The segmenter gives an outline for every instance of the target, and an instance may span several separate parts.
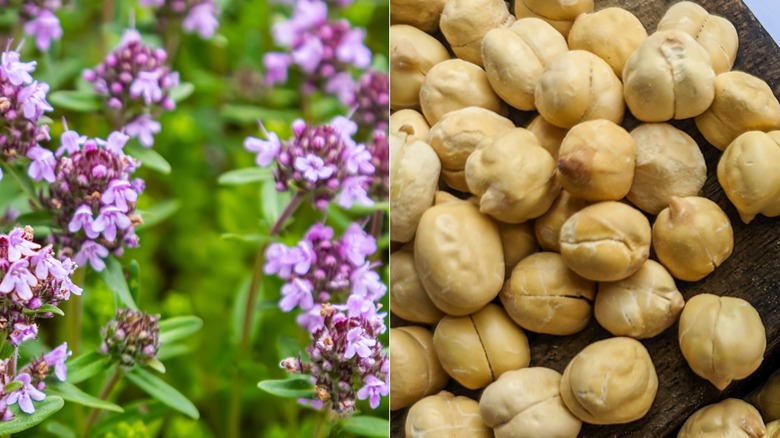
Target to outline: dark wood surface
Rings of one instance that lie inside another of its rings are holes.
[[[700,407],[730,397],[745,398],[780,367],[780,246],[780,218],[757,217],[750,225],[744,225],[717,182],[716,167],[721,153],[705,141],[691,119],[673,124],[691,135],[702,148],[708,167],[708,178],[701,194],[716,202],[728,215],[734,228],[735,244],[733,255],[711,275],[696,283],[676,282],[687,300],[700,292],[740,297],[751,303],[758,311],[766,328],[767,350],[763,364],[755,373],[746,379],[732,383],[723,393],[692,372],[680,352],[677,340],[677,324],[655,338],[642,341],[650,353],[659,377],[659,391],[650,411],[643,419],[628,424],[612,426],[583,425],[580,437],[673,437],[686,418]],[[747,72],[766,80],[776,95],[780,95],[780,49],[741,0],[694,0],[712,13],[725,17],[735,25],[740,39],[739,51],[734,69]],[[587,328],[578,334],[562,337],[528,333],[531,347],[531,366],[543,366],[562,372],[573,356],[588,344],[611,336],[593,318]],[[649,33],[653,32],[664,13],[676,0],[596,0],[596,10],[616,5],[630,11],[642,21]],[[392,413],[392,437],[403,437],[406,409]],[[480,391],[467,391],[452,381],[447,390],[479,399]],[[533,116],[529,113],[514,113],[511,118],[521,125]],[[628,113],[623,127],[631,130],[637,123]],[[392,318],[391,325],[406,325],[402,320]]]

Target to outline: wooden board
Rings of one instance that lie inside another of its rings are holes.
[[[708,167],[708,176],[702,194],[716,202],[728,215],[734,227],[735,246],[733,255],[711,275],[696,283],[677,282],[686,299],[703,292],[743,298],[756,307],[766,327],[767,352],[760,368],[747,379],[733,383],[722,393],[709,383],[692,372],[680,352],[677,340],[677,324],[655,338],[643,341],[651,355],[659,377],[659,391],[650,411],[643,419],[628,424],[612,426],[584,425],[580,437],[659,437],[676,436],[677,431],[690,414],[702,406],[730,397],[745,398],[780,367],[780,246],[780,218],[767,218],[760,216],[747,226],[743,223],[719,186],[716,175],[716,166],[721,153],[706,142],[698,132],[692,120],[672,123],[690,134],[702,148]],[[766,80],[777,96],[780,91],[780,49],[741,0],[695,0],[710,12],[727,18],[735,25],[741,41],[734,69],[744,71]],[[612,336],[592,319],[588,327],[578,334],[560,337],[529,333],[531,348],[531,366],[543,366],[562,372],[573,356],[588,344]],[[676,0],[596,0],[596,10],[617,5],[634,13],[651,34],[667,9]],[[392,437],[402,437],[405,414],[404,410],[392,413]],[[451,381],[448,390],[478,399],[479,391],[468,391]],[[630,130],[638,123],[628,114],[623,126]],[[515,114],[513,118],[518,123],[530,119],[529,114]],[[403,325],[402,321],[394,319],[395,324]]]

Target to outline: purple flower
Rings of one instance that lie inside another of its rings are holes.
[[[38,281],[34,275],[28,271],[29,263],[28,259],[22,259],[12,263],[0,283],[0,291],[6,295],[14,291],[16,296],[20,301],[27,302],[34,296],[31,288],[38,285]]]
[[[292,45],[298,35],[308,29],[317,27],[325,23],[327,16],[327,5],[320,1],[298,0],[295,5],[295,12],[291,19],[277,23],[272,26],[272,34],[276,44],[282,46],[288,46]]]
[[[356,355],[362,358],[368,358],[371,354],[371,348],[376,344],[376,340],[366,336],[365,329],[357,327],[350,330],[347,334],[347,346],[343,356],[347,359],[350,359]]]
[[[372,174],[375,172],[375,168],[372,163],[372,154],[368,151],[364,145],[356,145],[356,146],[348,149],[346,153],[346,166],[348,171],[353,174],[363,173],[364,174]]]
[[[189,33],[197,32],[201,38],[206,39],[210,38],[215,34],[216,30],[220,25],[216,17],[217,13],[216,5],[209,2],[204,2],[193,7],[182,23],[183,29]]]
[[[362,43],[366,33],[361,29],[351,29],[343,36],[336,51],[336,56],[338,60],[346,64],[350,64],[358,68],[368,68],[371,64],[372,52]]]
[[[50,104],[46,100],[46,94],[49,89],[49,84],[34,82],[21,90],[18,95],[19,100],[20,100],[24,117],[31,121],[35,121],[41,116],[44,111],[54,111]]]
[[[49,183],[53,183],[55,180],[55,173],[56,161],[53,153],[50,151],[39,146],[34,146],[28,150],[27,155],[32,161],[28,169],[28,174],[33,180],[38,181],[45,180]]]
[[[244,147],[247,151],[256,153],[256,164],[261,167],[267,167],[278,155],[281,148],[281,144],[278,137],[275,133],[267,133],[268,140],[265,141],[254,137],[247,137],[244,141]]]
[[[97,232],[102,232],[105,239],[110,242],[115,241],[117,234],[117,228],[124,230],[128,229],[132,224],[130,219],[124,214],[120,208],[112,206],[103,206],[100,211],[92,226],[92,229]]]
[[[61,381],[65,382],[67,369],[64,361],[73,353],[67,349],[67,343],[63,343],[49,353],[43,356],[43,359],[48,366],[54,368],[56,378]]]
[[[99,350],[100,353],[109,355],[124,367],[131,367],[137,362],[145,363],[150,360],[155,359],[160,345],[159,334],[160,330],[159,323],[159,315],[152,315],[124,308],[117,310],[115,318],[109,321],[101,330],[103,342]]]
[[[54,257],[52,253],[52,245],[50,244],[41,250],[31,258],[31,262],[35,267],[35,275],[40,280],[46,280],[50,274],[57,280],[62,281],[69,279],[68,275],[70,270],[65,267],[62,262]]]
[[[350,107],[355,98],[355,82],[349,72],[340,72],[327,79],[327,80],[324,86],[324,90],[329,93],[338,97],[339,100]]]
[[[37,324],[16,323],[13,325],[13,329],[9,335],[9,340],[12,345],[18,346],[22,343],[37,338],[38,328]]]
[[[374,301],[378,300],[386,293],[387,289],[386,285],[382,282],[378,273],[373,270],[370,263],[365,263],[363,266],[353,271],[350,277],[350,282],[352,287],[351,292],[357,296],[362,296],[369,300]]]
[[[86,142],[87,138],[86,136],[80,136],[76,131],[70,130],[66,130],[61,136],[61,145],[56,152],[58,157],[66,153],[71,155],[79,151],[82,145]]]
[[[291,52],[292,60],[299,65],[304,72],[309,74],[313,74],[321,62],[325,51],[325,48],[321,40],[314,38],[307,38],[295,49]]]
[[[150,115],[146,114],[143,114],[126,125],[124,129],[128,135],[134,138],[138,138],[141,144],[146,147],[151,147],[154,143],[154,138],[153,136],[161,131],[161,124],[157,121],[152,119]]]
[[[295,169],[303,173],[304,178],[312,182],[316,182],[321,179],[327,179],[334,173],[334,169],[332,166],[326,165],[323,159],[313,154],[309,154],[304,157],[296,157],[294,164]]]
[[[387,396],[389,393],[389,387],[387,383],[373,375],[368,375],[363,380],[365,384],[357,393],[358,398],[361,400],[369,399],[371,408],[375,409],[380,405],[380,396]]]
[[[52,40],[58,40],[62,37],[63,33],[60,23],[57,17],[48,9],[43,8],[33,20],[27,22],[24,27],[24,32],[29,35],[35,37],[36,47],[42,52],[46,52],[50,47]]]
[[[88,238],[93,239],[97,238],[101,233],[93,228],[94,221],[92,208],[89,205],[83,204],[77,208],[72,218],[68,224],[68,230],[72,233],[76,233],[83,228]]]
[[[12,85],[17,86],[31,83],[33,79],[30,73],[34,71],[37,63],[36,61],[24,62],[20,62],[20,53],[13,51],[4,51],[0,58],[0,77],[5,77]]]
[[[162,75],[162,71],[143,71],[138,73],[138,75],[132,83],[130,87],[130,95],[133,97],[137,97],[142,96],[146,105],[150,105],[154,102],[159,102],[162,98],[163,93],[159,85],[160,76]]]
[[[102,258],[108,257],[109,253],[108,249],[101,245],[91,240],[88,240],[83,243],[79,252],[75,256],[75,261],[78,265],[83,266],[88,262],[96,272],[101,272],[105,267],[105,263]]]
[[[370,178],[365,176],[356,176],[347,178],[343,182],[338,203],[341,207],[348,209],[352,207],[355,204],[366,206],[371,206],[375,203],[368,195],[366,187],[370,184]]]
[[[281,53],[269,52],[263,56],[263,64],[266,70],[265,83],[268,86],[286,82],[288,77],[288,69],[293,61],[289,55]]]
[[[31,384],[31,378],[29,374],[25,373],[20,373],[14,380],[22,383],[22,388],[9,394],[5,401],[8,405],[12,405],[18,403],[21,410],[27,414],[31,414],[35,412],[35,409],[32,400],[41,401],[45,399],[46,395]]]
[[[128,203],[136,203],[138,196],[138,192],[132,187],[130,182],[126,180],[114,179],[109,183],[107,188],[101,197],[101,202],[105,205],[115,205],[121,212],[129,212],[129,207]]]
[[[307,280],[296,278],[291,282],[284,285],[281,290],[283,296],[279,303],[279,306],[282,311],[287,312],[291,311],[297,305],[303,310],[310,310],[314,305],[312,293],[312,284]]]
[[[352,223],[345,232],[342,238],[343,243],[342,250],[347,259],[355,266],[362,266],[367,257],[377,251],[376,241],[374,237],[364,231],[358,223]]]
[[[129,139],[129,136],[122,133],[114,131],[109,136],[106,142],[103,144],[106,150],[116,155],[122,155],[123,148]],[[98,143],[102,143],[102,140],[98,139]]]
[[[7,252],[9,261],[14,262],[18,261],[24,256],[30,256],[35,254],[35,250],[40,248],[39,244],[33,242],[30,236],[31,231],[27,229],[23,229],[19,227],[15,227],[7,236],[7,243],[8,247]]]

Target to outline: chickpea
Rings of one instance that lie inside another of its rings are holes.
[[[390,73],[393,78],[390,82],[390,91],[391,109],[416,108],[420,106],[419,93],[426,76],[433,66],[450,58],[449,54],[446,49],[438,40],[424,32],[412,26],[406,25],[395,25],[390,27]]]
[[[530,351],[527,338],[523,330],[514,323],[502,308],[494,304],[489,304],[476,313],[462,317],[446,316],[437,325],[434,335],[434,346],[438,357],[443,367],[448,374],[466,388],[473,389],[483,388],[508,371],[527,367],[530,362]]]
[[[534,223],[536,237],[541,247],[547,251],[560,252],[560,232],[563,225],[568,218],[588,205],[588,201],[573,197],[567,190],[562,190],[560,194],[548,211],[543,215],[536,219]]]
[[[599,283],[594,308],[596,318],[600,325],[616,336],[628,336],[638,339],[651,338],[661,333],[677,321],[685,303],[682,295],[677,288],[673,278],[662,265],[652,260],[647,260],[638,271],[627,278],[619,281]]]
[[[692,196],[683,198],[673,197],[668,207],[660,212],[653,226],[653,247],[659,260],[675,278],[687,281],[698,281],[711,273],[731,255],[734,245],[733,230],[729,219],[719,206],[707,198]]]
[[[484,144],[471,154],[466,163],[466,179],[470,192],[480,196],[480,211],[490,215],[498,220],[509,223],[519,223],[538,217],[548,210],[560,191],[560,186],[555,176],[555,162],[530,131],[520,128],[515,128],[498,137],[491,143]]]
[[[706,406],[698,410],[688,418],[677,435],[678,438],[702,438],[711,436],[741,438],[762,438],[767,437],[767,430],[757,410],[749,404],[739,399],[729,398],[720,402]]]
[[[654,365],[645,347],[639,342],[631,338],[619,337],[598,341],[587,346],[574,357],[565,369],[561,382],[561,396],[568,409],[582,421],[593,424],[618,424],[631,422],[643,417],[649,410],[655,398],[658,387],[658,380]]]
[[[448,391],[443,391],[436,395],[429,396],[415,403],[409,410],[405,424],[405,433],[407,438],[446,438],[459,437],[492,438],[493,434],[490,428],[481,419],[478,402],[467,397],[454,395]]]
[[[390,0],[390,6],[391,24],[408,24],[429,33],[435,32],[439,27],[439,20],[445,4],[447,0],[436,0],[421,2],[414,0]]]
[[[623,279],[637,271],[648,258],[651,238],[650,224],[641,212],[625,204],[617,202],[601,202],[589,206],[572,215],[562,226],[560,236],[561,255],[567,266],[581,276],[594,281],[615,281]]]
[[[586,50],[595,54],[607,62],[617,77],[621,77],[626,61],[648,36],[647,32],[641,22],[630,12],[624,9],[612,7],[595,12],[579,15],[574,22],[568,36],[568,42],[571,50]]]
[[[393,313],[407,321],[426,324],[436,324],[445,314],[435,306],[427,294],[417,273],[414,259],[413,246],[407,244],[400,250],[390,254],[390,277],[392,281],[390,285],[390,304]]]
[[[581,421],[569,412],[562,400],[560,394],[561,373],[547,368],[535,367],[505,372],[498,380],[487,387],[482,394],[479,403],[482,419],[492,427],[497,438],[534,438],[543,437],[576,438],[581,428]]]
[[[560,254],[549,252],[540,252],[525,258],[516,265],[509,281],[499,295],[501,301],[510,317],[524,329],[540,333],[558,335],[569,335],[580,331],[586,326],[590,319],[592,303],[595,295],[595,282],[584,279],[566,267]]]
[[[392,399],[390,400],[391,410],[396,410],[410,406],[419,400],[429,395],[437,393],[443,389],[449,379],[439,362],[434,350],[432,333],[426,328],[410,326],[409,327],[391,328],[390,333],[391,387]]]
[[[503,0],[448,0],[443,9],[440,21],[440,27],[443,34],[457,56],[462,59],[482,67],[483,65],[481,46],[483,37],[492,29],[511,26],[516,18],[510,14],[506,4]]]
[[[486,216],[480,213],[475,205],[467,201],[455,201],[435,205],[424,212],[420,221],[415,242],[415,251],[414,256],[418,274],[429,297],[438,308],[451,315],[467,315],[479,310],[497,296],[503,284],[504,276],[504,264],[502,247],[497,225]]]
[[[757,311],[747,301],[733,297],[721,297],[707,293],[697,295],[688,300],[680,317],[678,339],[683,356],[693,371],[698,375],[708,380],[717,388],[722,391],[735,379],[742,379],[753,373],[762,362],[766,347],[766,339],[765,328]]]

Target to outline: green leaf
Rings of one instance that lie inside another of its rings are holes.
[[[257,167],[250,167],[252,168],[247,168],[232,170],[224,173],[218,177],[218,183],[221,185],[242,185],[272,179],[273,175],[269,169]]]
[[[52,92],[47,95],[48,102],[57,110],[65,109],[82,113],[95,112],[102,109],[104,105],[103,101],[95,92],[67,90],[60,90]]]
[[[176,103],[183,101],[193,93],[195,89],[194,84],[187,82],[182,82],[176,86],[171,89],[169,93],[169,97]]]
[[[125,148],[126,153],[136,158],[141,161],[142,166],[150,168],[164,174],[169,174],[171,171],[171,166],[165,158],[152,148],[147,148],[141,145],[138,142],[134,141],[127,144]]]
[[[0,161],[0,165],[5,175],[9,173],[18,185],[35,205],[40,206],[40,202],[36,191],[32,181],[26,173],[21,173],[17,172],[16,168],[5,161]]]
[[[258,234],[245,234],[229,233],[221,234],[221,238],[226,241],[234,241],[254,244],[255,245],[262,243],[266,243],[272,240],[268,235]]]
[[[7,435],[20,432],[32,428],[61,409],[64,405],[64,399],[58,396],[50,395],[40,402],[34,402],[35,412],[29,415],[21,412],[18,403],[7,407],[15,416],[12,420],[0,422],[0,435]]]
[[[159,339],[162,344],[171,343],[179,340],[184,339],[197,332],[203,327],[203,320],[195,316],[181,316],[160,321],[160,334]]]
[[[173,357],[179,356],[190,353],[192,349],[189,345],[181,344],[162,344],[159,349],[157,354],[157,358],[161,360],[165,360],[169,359]]]
[[[151,396],[170,407],[196,420],[199,418],[199,413],[194,404],[177,390],[158,377],[147,371],[141,368],[134,368],[131,372],[127,374],[127,378],[137,386]]]
[[[358,436],[371,437],[385,437],[389,436],[390,426],[389,421],[383,418],[368,416],[353,416],[353,417],[342,419],[338,424],[341,430]]]
[[[308,379],[308,377],[298,376],[294,378],[279,380],[266,380],[258,382],[258,388],[279,397],[288,398],[311,398],[314,394],[314,385]]]
[[[85,392],[70,382],[57,382],[47,386],[47,394],[60,396],[67,401],[94,408],[116,412],[124,412],[123,408],[113,403],[99,398]]]
[[[4,389],[3,390],[6,394],[10,394],[10,393],[20,389],[23,387],[23,382],[14,380],[5,385]]]
[[[132,425],[138,422],[148,425],[165,416],[170,410],[161,403],[154,400],[144,400],[124,405],[125,412],[120,414],[113,414],[98,423],[89,436],[97,438],[98,437],[104,438],[110,433],[116,434],[118,426],[123,423]]]
[[[290,202],[291,196],[289,192],[277,192],[274,179],[263,182],[262,189],[262,204],[261,206],[263,217],[266,222],[270,226],[275,223],[288,203]]]
[[[34,211],[22,214],[15,219],[14,224],[20,224],[24,226],[28,225],[34,228],[38,226],[53,226],[53,215],[51,211],[45,210],[39,211]]]
[[[67,362],[68,371],[67,374],[67,382],[73,384],[77,384],[94,376],[106,370],[111,364],[110,358],[97,352],[92,352],[83,354],[76,358]]]
[[[120,263],[115,257],[112,256],[106,259],[106,268],[102,271],[98,273],[100,277],[106,285],[115,295],[123,305],[133,310],[139,310],[131,294]]]
[[[165,366],[159,359],[155,358],[152,358],[147,360],[144,364],[146,366],[162,374],[165,374],[166,370]]]
[[[45,304],[34,310],[25,308],[23,311],[24,314],[31,315],[46,313],[51,313],[59,315],[64,317],[64,312],[59,308],[51,304]]]
[[[137,210],[136,212],[142,216],[143,223],[135,227],[137,231],[149,228],[160,223],[174,214],[180,208],[181,204],[178,200],[166,200],[155,204],[155,206],[148,210]]]
[[[299,113],[294,110],[282,110],[242,105],[227,105],[221,106],[220,113],[223,119],[241,124],[254,123],[261,119],[265,124],[271,121],[279,121],[287,125],[299,117]]]
[[[48,421],[41,427],[47,432],[59,438],[79,438],[74,429],[60,422],[54,421]]]
[[[128,272],[127,283],[131,296],[136,304],[139,302],[140,288],[140,266],[136,259],[130,261],[128,268]]]

